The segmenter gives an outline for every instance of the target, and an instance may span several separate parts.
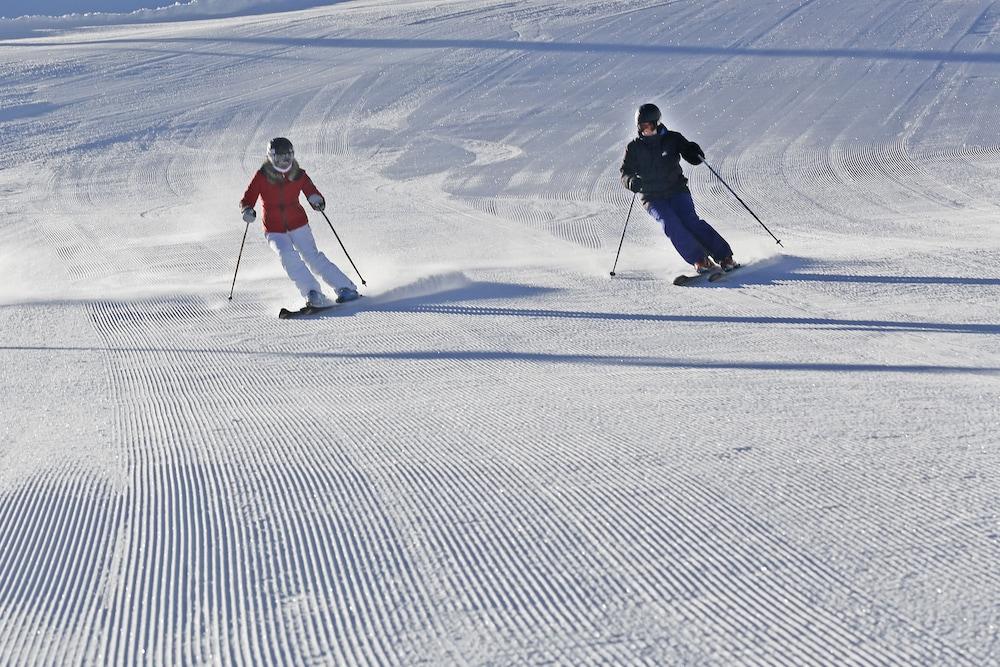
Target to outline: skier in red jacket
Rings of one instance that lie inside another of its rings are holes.
[[[308,224],[307,214],[299,202],[299,193],[304,193],[310,206],[316,211],[324,211],[325,199],[295,159],[292,143],[287,138],[279,137],[271,140],[268,145],[267,160],[255,174],[240,201],[244,221],[249,224],[256,219],[255,205],[259,197],[263,203],[263,227],[268,244],[277,254],[284,270],[297,287],[309,306],[322,307],[357,299],[359,295],[355,284],[318,249]],[[316,275],[335,290],[336,302],[324,295]]]

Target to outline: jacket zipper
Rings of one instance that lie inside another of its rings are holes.
[[[285,198],[285,186],[287,183],[286,177],[282,174],[281,187],[280,185],[281,198],[280,196],[281,203],[282,219],[285,230],[285,233],[289,233],[290,231],[287,224],[287,218]]]

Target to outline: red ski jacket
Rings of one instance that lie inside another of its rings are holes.
[[[240,208],[254,207],[259,197],[263,203],[263,225],[265,232],[287,232],[308,224],[308,219],[305,211],[299,201],[299,196],[301,192],[307,196],[320,193],[304,170],[295,161],[288,173],[277,172],[269,162],[265,162],[255,174],[240,201]]]

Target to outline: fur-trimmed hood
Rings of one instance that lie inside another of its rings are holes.
[[[270,183],[277,183],[283,180],[293,181],[298,179],[301,174],[304,173],[296,160],[293,160],[292,166],[287,172],[283,173],[277,170],[269,161],[265,161],[261,166],[260,170],[267,178]]]

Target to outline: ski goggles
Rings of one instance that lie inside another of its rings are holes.
[[[291,165],[294,159],[294,151],[291,152],[269,153],[269,159],[274,166],[279,167],[287,167]]]

